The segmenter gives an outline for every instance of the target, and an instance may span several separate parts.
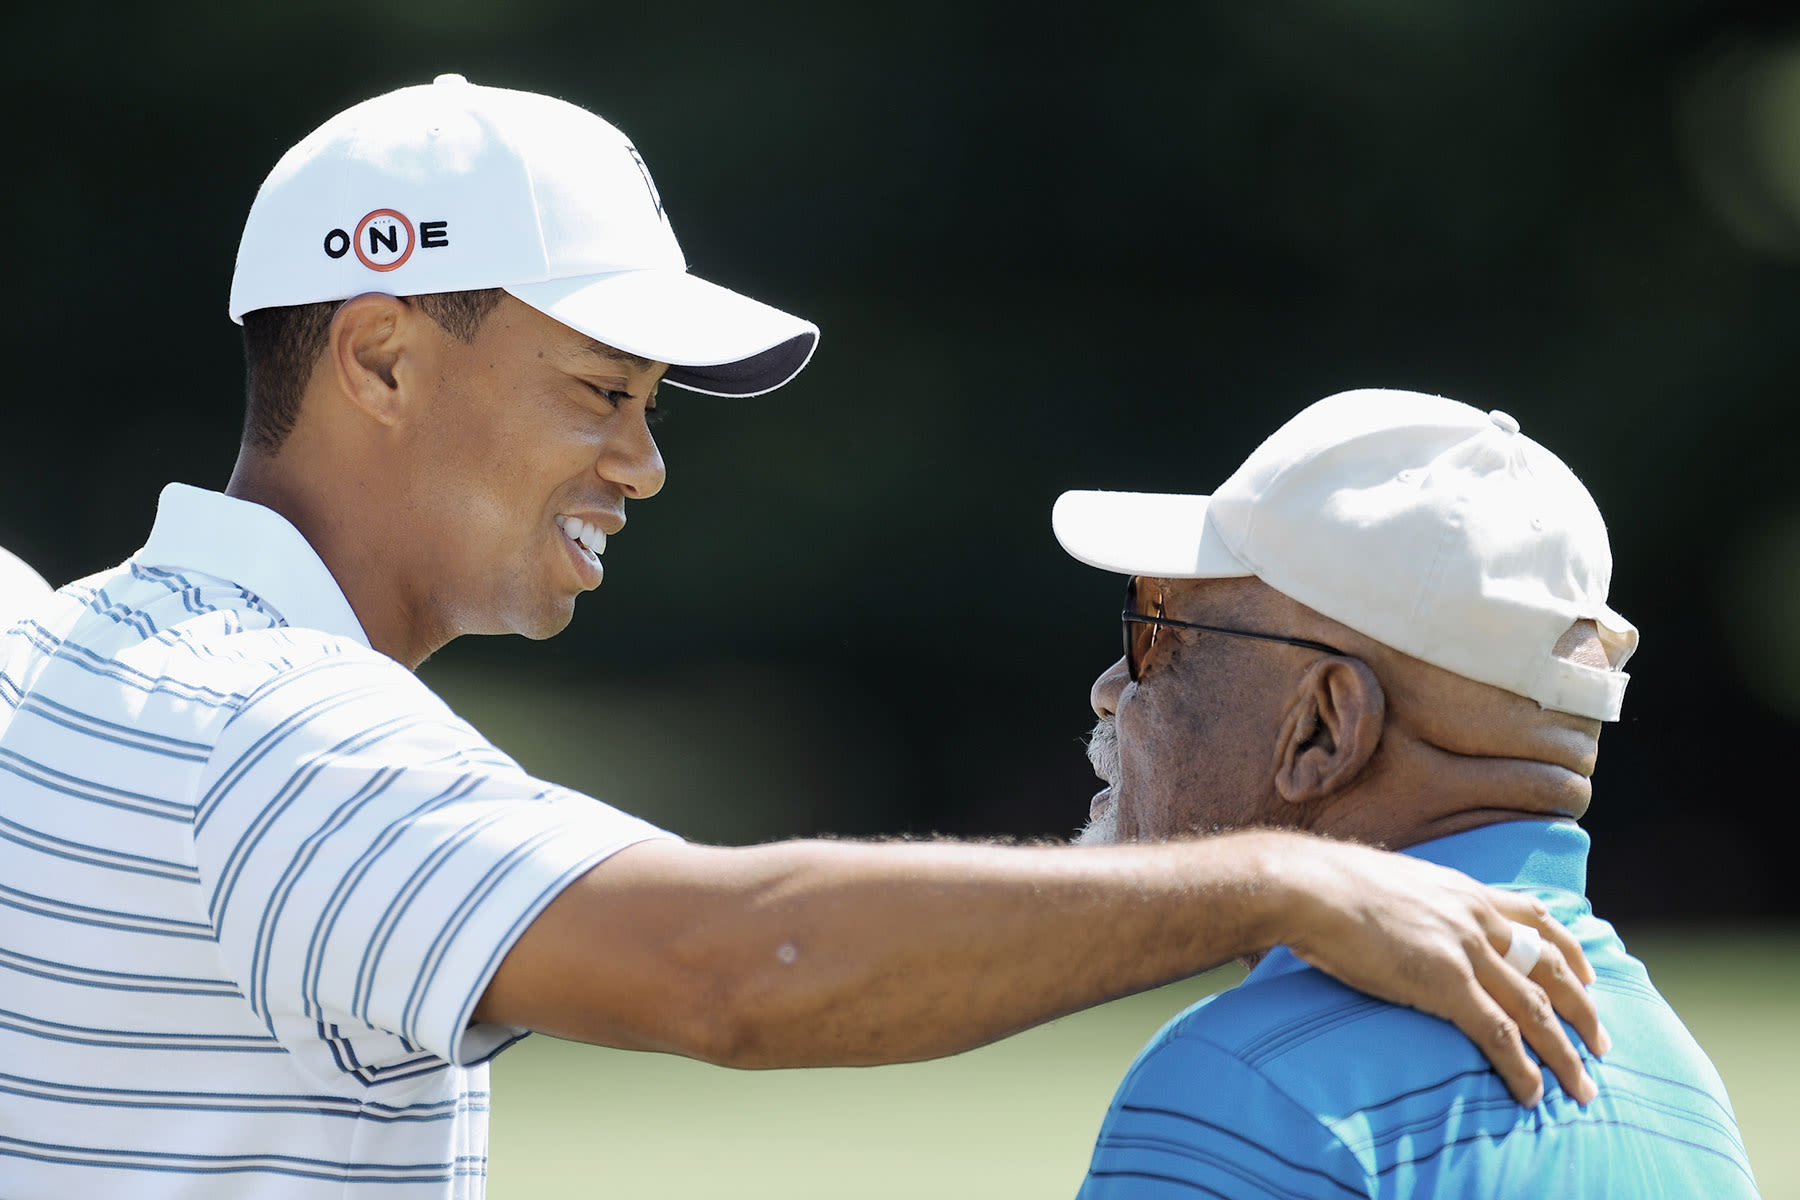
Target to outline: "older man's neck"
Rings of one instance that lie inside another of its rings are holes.
[[[1313,827],[1319,832],[1397,849],[1487,825],[1523,819],[1577,820],[1585,813],[1592,796],[1591,780],[1581,770],[1536,759],[1491,757],[1455,753],[1417,740],[1388,748],[1388,761],[1350,795],[1345,796]]]

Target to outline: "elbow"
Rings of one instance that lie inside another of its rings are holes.
[[[758,973],[737,969],[712,969],[702,978],[692,978],[680,998],[665,1010],[667,1048],[686,1057],[722,1067],[748,1069],[801,1065],[793,1056],[780,1054],[779,1022],[770,1011],[766,986],[754,977]]]

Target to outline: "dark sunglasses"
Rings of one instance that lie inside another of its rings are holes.
[[[1261,632],[1249,631],[1183,621],[1163,616],[1163,599],[1159,592],[1154,615],[1136,611],[1137,576],[1128,580],[1124,608],[1121,614],[1125,658],[1131,681],[1139,680],[1142,658],[1155,643],[1160,629],[1165,627],[1192,630],[1297,646],[1346,657],[1345,653],[1337,648],[1321,642]]]

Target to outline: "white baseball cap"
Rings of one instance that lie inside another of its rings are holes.
[[[1309,406],[1267,439],[1211,496],[1075,491],[1058,498],[1052,524],[1062,546],[1078,560],[1118,573],[1168,578],[1258,577],[1276,590],[1387,646],[1465,677],[1532,698],[1547,709],[1617,721],[1628,676],[1620,669],[1638,644],[1637,629],[1606,604],[1613,565],[1604,521],[1588,491],[1561,460],[1522,432],[1516,419],[1439,397],[1401,391],[1369,389],[1336,394]],[[1595,621],[1612,669],[1575,663],[1553,653],[1560,638],[1579,619]]]
[[[47,582],[34,570],[4,547],[0,547],[0,631],[9,626],[38,600],[52,591]]]
[[[402,295],[500,288],[562,323],[617,349],[670,365],[668,382],[715,395],[757,395],[780,386],[804,368],[818,342],[818,328],[809,322],[690,275],[649,170],[628,138],[611,124],[573,104],[532,93],[469,84],[461,75],[441,75],[433,83],[389,92],[336,115],[286,153],[261,186],[245,224],[231,290],[230,316],[236,322],[254,310],[344,299],[371,291]]]

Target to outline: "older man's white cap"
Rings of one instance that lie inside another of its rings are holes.
[[[1621,669],[1639,642],[1636,628],[1607,604],[1612,562],[1605,523],[1588,491],[1561,460],[1530,437],[1504,411],[1485,412],[1443,397],[1369,388],[1331,396],[1303,410],[1269,438],[1210,496],[1077,491],[1057,500],[1052,524],[1064,549],[1083,562],[1115,572],[1169,578],[1259,577],[1272,588],[1377,641],[1459,675],[1530,697],[1547,709],[1617,721],[1628,677]],[[1553,649],[1571,626],[1582,619],[1596,622],[1611,670],[1559,658]]]
[[[38,573],[4,547],[0,547],[0,630],[8,627],[38,600],[51,592],[50,586]]]

